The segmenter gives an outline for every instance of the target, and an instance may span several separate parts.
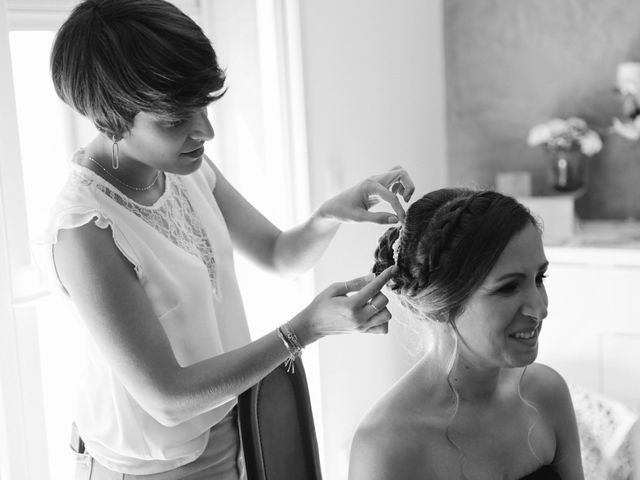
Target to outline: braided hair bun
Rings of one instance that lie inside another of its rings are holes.
[[[400,227],[394,226],[386,230],[378,240],[378,246],[374,252],[375,262],[372,271],[377,275],[389,267],[395,264],[393,247],[400,234]]]
[[[512,198],[490,190],[474,190],[459,188],[446,188],[427,193],[408,208],[404,225],[391,227],[380,237],[376,251],[373,272],[378,274],[388,267],[396,263],[398,270],[388,285],[410,309],[436,320],[449,321],[459,313],[469,297],[487,276],[511,238],[529,223],[538,226],[536,221],[525,207]],[[397,253],[394,260],[394,248]]]

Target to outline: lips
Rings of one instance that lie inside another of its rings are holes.
[[[537,342],[538,337],[541,329],[542,322],[538,323],[538,324],[521,329],[508,335],[511,338],[521,343],[525,344],[529,346],[534,346]]]
[[[181,154],[189,157],[196,158],[202,156],[204,153],[204,146],[201,146],[191,151],[189,151]]]

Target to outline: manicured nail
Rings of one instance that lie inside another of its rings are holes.
[[[398,217],[394,215],[392,215],[388,217],[387,220],[389,224],[397,223],[398,221]]]

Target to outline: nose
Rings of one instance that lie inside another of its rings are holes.
[[[544,286],[538,287],[534,288],[533,287],[527,295],[526,303],[524,305],[522,309],[522,314],[529,317],[532,317],[540,321],[546,318],[548,313],[548,298]]]
[[[192,130],[190,134],[190,137],[196,140],[201,141],[208,141],[214,138],[215,134],[212,126],[208,118],[207,108],[205,107],[195,114],[192,123]]]

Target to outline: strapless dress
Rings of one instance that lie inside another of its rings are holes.
[[[551,467],[545,465],[528,475],[519,480],[561,480],[561,478],[557,472]]]

